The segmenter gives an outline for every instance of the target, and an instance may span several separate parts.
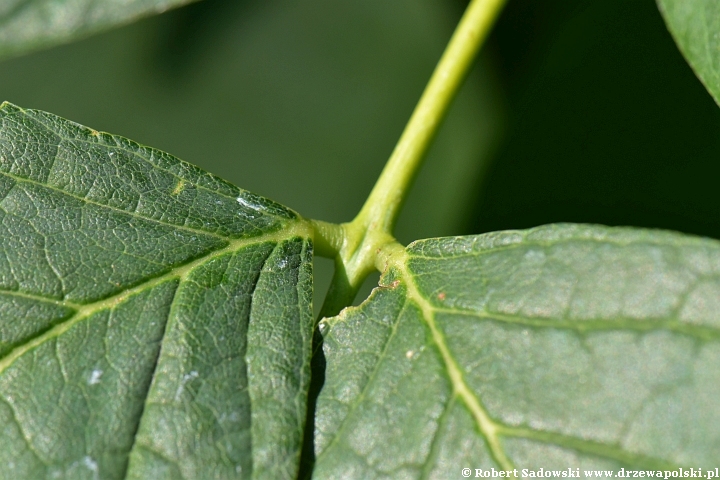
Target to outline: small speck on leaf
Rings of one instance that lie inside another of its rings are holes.
[[[176,195],[180,194],[183,190],[186,182],[182,179],[180,179],[177,183],[172,192],[171,193],[172,195]]]
[[[103,371],[99,369],[94,369],[92,372],[88,382],[89,385],[93,385],[98,384],[103,373]]]

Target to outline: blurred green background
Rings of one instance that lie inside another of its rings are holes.
[[[337,222],[350,220],[362,205],[412,110],[466,3],[460,0],[275,1],[243,0],[206,0],[99,35],[0,63],[0,98],[25,107],[49,111],[94,128],[120,134],[177,155],[243,187],[286,204],[304,216]],[[720,238],[720,191],[715,186],[720,170],[720,112],[677,50],[652,0],[510,0],[440,133],[403,212],[397,233],[403,244],[421,237],[476,233],[563,221],[663,228]],[[317,261],[317,292],[324,293],[332,267],[329,261]]]
[[[720,110],[680,54],[652,0],[533,1],[511,0],[490,44],[508,114],[508,130],[501,148],[484,180],[478,184],[475,211],[465,230],[485,231],[512,228],[523,228],[550,222],[585,222],[669,229],[720,239],[720,190],[716,184],[720,174]]]

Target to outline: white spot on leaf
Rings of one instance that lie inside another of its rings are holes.
[[[241,197],[237,197],[236,200],[239,204],[245,207],[250,209],[257,210],[261,207]]]
[[[197,371],[191,371],[189,374],[183,375],[181,382],[177,389],[175,397],[175,401],[179,401],[180,397],[184,391],[185,385],[191,380],[198,377],[199,375]]]
[[[93,472],[93,479],[98,479],[99,477],[99,470],[97,462],[92,458],[88,456],[83,457],[83,463],[85,467],[86,467],[91,471]]]
[[[88,382],[89,385],[93,385],[98,384],[103,373],[103,371],[99,369],[94,369],[92,372]]]

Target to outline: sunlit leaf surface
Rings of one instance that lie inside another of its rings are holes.
[[[312,243],[303,222],[295,213],[267,199],[248,193],[165,153],[40,112],[24,110],[6,103],[0,107],[0,350],[0,478],[131,478],[156,479],[295,478],[305,422],[312,326]]]
[[[321,323],[327,367],[326,382],[317,403],[315,478],[460,478],[460,468],[618,469],[622,467],[665,470],[671,467],[715,468],[720,462],[720,243],[666,232],[557,224],[524,231],[508,231],[477,236],[422,240],[395,254],[371,299]]]

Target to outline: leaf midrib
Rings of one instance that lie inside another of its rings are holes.
[[[218,257],[228,253],[235,252],[247,246],[259,243],[270,242],[279,242],[293,237],[312,238],[309,225],[304,221],[287,222],[289,223],[284,229],[247,239],[238,239],[230,241],[225,247],[214,250],[188,263],[177,266],[159,276],[151,278],[131,288],[89,304],[79,306],[74,314],[35,337],[17,346],[5,355],[0,358],[0,375],[16,360],[29,351],[60,335],[68,330],[77,323],[103,310],[112,308],[136,294],[165,282],[176,279],[181,282],[188,277],[194,269]]]
[[[672,469],[678,466],[674,464],[624,450],[618,445],[611,445],[553,432],[535,430],[520,426],[510,426],[494,420],[483,406],[481,401],[465,381],[463,372],[452,355],[442,332],[435,323],[434,313],[445,310],[434,305],[423,295],[415,281],[415,276],[408,267],[408,259],[413,255],[396,244],[387,249],[391,251],[387,265],[396,268],[406,287],[406,300],[416,304],[420,309],[445,364],[445,369],[453,387],[453,396],[447,401],[446,410],[454,402],[453,398],[459,398],[469,410],[481,435],[485,440],[495,461],[505,470],[514,468],[512,462],[502,448],[499,440],[500,436],[522,438],[559,446],[580,452],[637,466],[651,468]],[[494,319],[504,321],[528,320],[522,317],[512,318]],[[494,320],[492,313],[485,317],[481,314],[476,316],[490,320]],[[451,309],[449,313],[459,313]],[[716,335],[717,330],[710,330]]]
[[[500,445],[499,438],[503,436],[529,439],[578,451],[634,465],[641,465],[656,468],[678,468],[674,464],[626,451],[620,447],[587,440],[554,432],[534,430],[529,428],[509,426],[492,418],[482,405],[481,401],[465,381],[462,370],[452,355],[441,331],[435,324],[434,314],[439,310],[422,295],[415,282],[414,276],[407,267],[407,258],[409,254],[405,254],[401,260],[395,260],[394,265],[400,272],[407,286],[408,296],[421,307],[423,317],[431,331],[434,340],[442,354],[445,365],[456,395],[462,400],[476,421],[476,425],[490,448],[491,454],[500,467],[506,470],[514,468],[512,463]],[[491,316],[486,320],[494,320]]]
[[[460,398],[469,410],[475,421],[476,426],[485,440],[490,450],[490,453],[502,470],[512,470],[514,466],[500,445],[498,433],[500,429],[500,425],[496,423],[482,405],[479,399],[465,381],[463,373],[450,351],[443,334],[435,323],[433,305],[422,296],[412,274],[407,267],[408,254],[404,249],[401,254],[392,258],[393,267],[397,268],[407,287],[407,298],[415,303],[420,308],[424,320],[430,330],[433,339],[440,353],[453,389],[454,394]]]

